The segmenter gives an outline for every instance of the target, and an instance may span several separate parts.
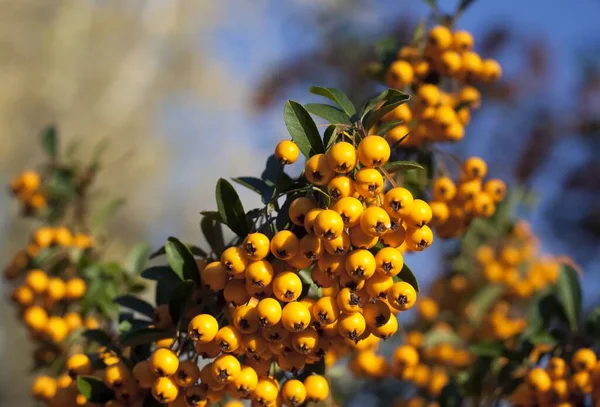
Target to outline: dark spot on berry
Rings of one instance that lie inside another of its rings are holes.
[[[349,220],[350,222],[350,217],[346,215],[343,213],[339,215],[341,216],[341,217],[344,223],[344,224],[348,224]]]
[[[354,293],[351,293],[350,296],[349,304],[353,306],[355,306],[360,305],[361,301],[359,296]]]
[[[391,272],[393,269],[393,264],[390,262],[384,262],[382,265],[382,269],[387,273]]]
[[[245,330],[250,329],[250,324],[246,319],[242,318],[239,322],[239,325],[242,330]]]
[[[358,334],[356,330],[354,330],[348,333],[348,338],[356,342],[358,342],[357,339],[359,335]]]
[[[299,331],[303,330],[305,328],[305,324],[302,322],[300,323],[294,323],[293,328],[294,326],[294,330]]]
[[[282,250],[277,251],[277,253],[279,257],[283,258],[287,257],[287,251],[282,249]]]
[[[376,227],[375,225],[375,230],[378,234],[382,234],[387,229],[386,225],[382,222],[377,222]]]
[[[324,237],[328,240],[331,240],[335,238],[335,233],[334,233],[330,230],[329,230],[324,233]]]
[[[376,184],[369,184],[368,189],[368,191],[372,194],[376,193],[378,188],[378,185]]]
[[[403,294],[397,297],[399,298],[396,299],[396,303],[402,307],[406,306],[406,305],[408,302],[408,297],[405,295]]]
[[[399,201],[392,201],[390,204],[390,208],[394,211],[396,212],[400,210],[402,207],[402,203]]]
[[[222,369],[224,370],[220,370],[219,374],[219,378],[223,381],[225,381],[229,376],[229,375],[226,369]]]
[[[230,349],[230,345],[226,342],[224,341],[220,341],[219,344],[219,348],[223,351],[225,352],[229,350]]]
[[[339,199],[341,197],[341,193],[338,188],[334,188],[329,191],[330,192],[330,196],[334,199]]]
[[[323,179],[323,175],[318,171],[313,171],[312,175],[313,175],[314,180],[319,181],[321,181]]]
[[[318,314],[319,319],[321,323],[326,324],[328,320],[328,316],[327,312],[321,311]]]
[[[296,219],[299,224],[304,224],[305,216],[304,214],[300,215],[296,218]]]
[[[256,249],[252,243],[247,243],[245,247],[246,251],[246,252],[249,256],[253,256],[256,252]]]
[[[379,315],[375,318],[375,322],[378,327],[383,326],[387,321],[384,315]]]
[[[335,254],[338,255],[344,254],[346,250],[345,251],[344,247],[337,247],[334,251]]]
[[[292,299],[294,296],[294,292],[290,290],[287,290],[284,295],[285,298],[288,299]]]
[[[353,274],[357,277],[362,277],[364,276],[364,272],[365,270],[361,267],[360,266],[355,269]]]
[[[304,255],[308,260],[312,261],[316,260],[317,256],[315,255],[317,254],[312,251],[308,251],[304,253]]]

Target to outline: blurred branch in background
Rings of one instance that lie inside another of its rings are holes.
[[[36,162],[34,142],[41,128],[50,123],[58,123],[66,145],[75,144],[79,156],[89,157],[100,147],[108,152],[103,159],[98,185],[112,197],[128,194],[130,203],[113,222],[114,236],[120,236],[122,240],[113,242],[111,248],[117,256],[149,229],[147,220],[157,216],[164,205],[157,197],[164,186],[164,174],[171,152],[164,138],[159,137],[163,132],[159,121],[164,100],[185,91],[192,100],[217,87],[226,87],[211,70],[204,53],[199,51],[198,37],[218,21],[220,5],[216,2],[166,1],[94,1],[60,0],[49,2],[36,0],[10,1],[3,0],[0,18],[0,138],[0,168],[3,185],[27,164]],[[27,401],[29,384],[23,381],[14,382],[14,377],[26,377],[28,366],[18,360],[24,342],[20,336],[0,337],[0,354],[6,368],[0,378],[0,405],[21,406]],[[3,224],[3,258],[16,248],[9,243],[23,237],[28,231],[18,230],[11,221]],[[2,333],[13,331],[14,316],[2,306]],[[3,203],[3,216],[14,211]]]

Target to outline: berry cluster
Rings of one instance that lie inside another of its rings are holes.
[[[400,106],[386,116],[385,121],[400,121],[404,123],[393,128],[386,137],[391,144],[402,143],[403,146],[420,146],[427,141],[460,141],[464,136],[464,128],[470,121],[471,109],[480,107],[480,92],[470,84],[474,82],[492,83],[501,77],[501,68],[497,61],[490,59],[483,59],[473,50],[474,40],[470,33],[460,30],[453,33],[448,27],[439,25],[432,28],[429,32],[424,46],[406,46],[400,49],[396,60],[388,67],[385,77],[386,85],[400,90],[410,86],[416,87],[416,96],[412,104]],[[454,79],[460,87],[456,92],[445,92],[436,85],[444,78]]]
[[[523,382],[516,387],[511,396],[512,403],[516,406],[527,406],[542,405],[565,406],[587,405],[586,399],[590,401],[591,405],[596,405],[600,397],[600,363],[594,350],[590,348],[579,348],[571,355],[570,359],[557,356],[542,358],[539,365],[530,369],[526,374]]]
[[[42,183],[40,175],[37,172],[29,170],[22,173],[11,182],[10,189],[14,196],[18,198],[22,206],[24,214],[31,214],[45,207],[47,204],[46,196],[41,187]]]
[[[495,213],[496,205],[504,199],[506,192],[506,187],[503,181],[498,179],[490,179],[484,182],[487,172],[487,165],[484,160],[478,157],[470,157],[463,163],[459,183],[455,183],[451,178],[446,176],[435,179],[433,183],[432,192],[433,200],[430,204],[433,215],[432,225],[435,227],[437,235],[443,238],[455,237],[464,234],[473,219],[490,217]]]

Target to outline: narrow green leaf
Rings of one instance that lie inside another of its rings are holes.
[[[56,158],[58,154],[58,136],[56,128],[53,126],[47,126],[41,131],[40,135],[42,146],[45,152],[52,158]]]
[[[333,125],[329,125],[326,129],[324,133],[324,142],[326,152],[335,142],[338,134],[337,126]]]
[[[391,173],[401,170],[417,169],[422,170],[426,170],[423,166],[415,162],[411,161],[395,161],[389,162],[382,167],[387,171]]]
[[[442,343],[445,343],[453,345],[458,345],[461,341],[459,337],[456,332],[450,330],[444,329],[430,329],[425,335],[423,339],[423,344],[424,348],[432,347]]]
[[[361,114],[361,120],[363,120],[367,114],[369,114],[378,104],[386,99],[390,90],[391,89],[387,89],[372,98],[371,98],[366,102],[363,105],[360,110]]]
[[[387,114],[402,104],[406,103],[410,99],[409,95],[403,93],[397,90],[393,89],[388,89],[388,92],[384,99],[385,101],[383,105],[379,109],[369,112],[363,120],[363,124],[366,130],[371,129],[375,125]]]
[[[322,140],[317,127],[307,110],[299,103],[290,100],[286,104],[284,110],[284,118],[287,129],[292,138],[297,145],[304,156],[308,158],[314,154],[325,153]]]
[[[94,376],[77,376],[77,387],[80,393],[86,398],[89,403],[101,403],[103,404],[115,398],[115,393],[111,389],[106,386],[102,380]]]
[[[245,237],[249,230],[245,215],[245,212],[241,201],[235,189],[229,182],[222,178],[217,182],[216,191],[216,196],[218,211],[220,216],[221,222],[228,226],[234,233],[241,237]]]
[[[402,120],[394,120],[382,124],[382,125],[378,127],[377,132],[378,135],[383,136],[396,127],[404,123]]]
[[[201,223],[201,229],[205,238],[213,251],[219,256],[222,252],[224,248],[224,242],[223,235],[220,218],[218,212],[202,212],[203,217]]]
[[[580,281],[577,271],[571,267],[566,265],[562,265],[558,280],[555,287],[557,297],[563,308],[572,332],[576,332],[579,322],[582,309],[582,297]]]
[[[491,286],[487,286],[479,291],[474,297],[471,301],[470,306],[472,306],[473,311],[470,316],[471,323],[475,325],[479,324],[483,317],[488,311],[490,308],[503,293],[505,289],[501,286],[493,285]]]
[[[121,336],[120,341],[121,346],[126,347],[131,346],[135,346],[144,344],[148,344],[159,340],[168,338],[173,337],[173,332],[156,328],[144,328],[137,330],[131,331]]]
[[[345,93],[337,89],[333,88],[326,88],[318,86],[314,86],[309,89],[311,93],[325,97],[337,104],[348,116],[352,116],[357,112],[353,104]]]
[[[196,286],[195,282],[191,280],[184,280],[174,289],[171,295],[169,302],[169,312],[173,322],[176,323],[178,322],[187,306],[193,294]]]
[[[112,340],[110,336],[104,331],[100,329],[90,329],[83,332],[82,336],[86,338],[87,340],[95,342],[102,346],[111,347],[112,345]]]
[[[502,342],[480,342],[471,344],[469,348],[471,352],[478,356],[493,357],[498,357],[502,355],[503,351],[503,346]]]
[[[153,266],[143,270],[140,276],[148,280],[157,281],[168,281],[177,283],[181,281],[181,279],[170,267],[166,266]]]
[[[129,273],[133,275],[137,275],[142,270],[143,266],[149,257],[150,251],[150,246],[146,243],[140,243],[133,248],[129,253],[125,262],[125,268]]]
[[[233,181],[255,192],[261,196],[261,200],[263,204],[267,204],[271,199],[274,191],[274,187],[270,186],[262,179],[254,177],[239,177],[235,178],[232,178]]]
[[[170,266],[181,279],[190,279],[200,286],[200,274],[198,265],[189,248],[176,238],[174,237],[169,237],[165,246],[166,256],[167,254],[167,260]]]
[[[416,277],[412,271],[407,265],[406,262],[403,266],[402,270],[400,272],[396,277],[403,281],[407,282],[409,284],[414,288],[416,292],[419,292],[420,288],[419,287],[418,281]]]
[[[309,103],[304,106],[308,112],[324,119],[333,124],[342,124],[351,125],[351,119],[346,113],[339,109],[333,106],[325,104],[313,103]]]
[[[116,298],[114,300],[115,303],[120,305],[123,307],[128,308],[152,319],[154,316],[154,307],[147,302],[141,299],[131,295],[127,294]]]

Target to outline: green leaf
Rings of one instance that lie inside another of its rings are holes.
[[[369,112],[363,120],[363,124],[366,130],[371,129],[375,125],[387,114],[402,104],[406,103],[410,99],[409,95],[403,93],[397,90],[393,89],[388,89],[386,94],[383,99],[385,102],[379,109]]]
[[[42,130],[40,135],[42,146],[45,152],[52,158],[56,158],[58,154],[58,136],[56,128],[53,126],[48,126]]]
[[[195,289],[197,285],[191,280],[184,280],[174,289],[171,295],[169,302],[169,311],[171,318],[174,323],[178,322],[192,297]]]
[[[112,340],[110,336],[104,331],[100,329],[88,329],[82,333],[82,336],[86,338],[87,340],[95,342],[102,346],[111,347],[112,345]]]
[[[416,277],[412,271],[407,265],[406,262],[403,266],[402,270],[400,272],[396,277],[401,280],[409,284],[414,288],[416,292],[419,292],[419,285]]]
[[[269,186],[276,186],[279,180],[284,172],[284,166],[273,154],[268,157],[265,167],[261,175],[261,179],[265,181]]]
[[[198,265],[189,248],[176,238],[174,237],[169,237],[165,246],[167,260],[170,266],[181,279],[189,279],[195,282],[196,284],[201,285],[200,276]]]
[[[77,376],[77,387],[80,393],[86,398],[89,403],[101,403],[103,404],[115,398],[114,392],[104,384],[102,380],[94,376]]]
[[[128,294],[115,298],[114,301],[115,303],[120,305],[123,307],[128,308],[152,319],[154,316],[154,307],[147,302],[141,299]]]
[[[284,110],[284,118],[286,127],[293,140],[298,146],[303,155],[308,158],[315,154],[324,153],[324,147],[317,126],[306,109],[299,103],[290,100],[286,104]]]
[[[346,94],[339,90],[334,88],[326,88],[318,86],[314,86],[309,89],[311,93],[325,97],[337,104],[349,117],[353,116],[356,112],[355,107]]]
[[[338,134],[337,127],[338,126],[333,125],[329,125],[326,129],[324,133],[324,141],[325,149],[328,150],[335,142]]]
[[[143,270],[140,276],[148,280],[157,281],[168,281],[177,283],[181,281],[181,279],[170,267],[164,266],[153,266]]]
[[[558,280],[555,286],[556,295],[563,308],[571,330],[574,333],[577,329],[581,314],[582,308],[582,296],[579,276],[575,269],[567,265],[562,265]]]
[[[532,344],[537,345],[550,345],[554,346],[558,343],[557,339],[551,332],[545,331],[541,331],[543,332],[538,332],[528,338],[530,340]]]
[[[236,178],[232,178],[233,181],[255,192],[261,196],[261,200],[263,204],[267,204],[270,201],[274,191],[274,187],[270,186],[263,180],[259,178],[253,177],[238,177]]]
[[[160,305],[168,304],[171,298],[173,292],[178,285],[182,281],[178,279],[176,281],[168,280],[161,280],[157,281],[155,292],[155,303],[157,306]]]
[[[415,162],[411,161],[395,161],[389,162],[382,167],[387,171],[391,173],[401,170],[417,169],[421,170],[425,170],[425,168],[419,164]]]
[[[333,106],[325,104],[314,103],[304,104],[305,109],[309,112],[324,119],[333,124],[342,124],[351,125],[351,119],[346,113],[339,109]]]
[[[277,215],[275,224],[278,231],[284,230],[290,222],[289,215],[289,208],[294,198],[292,197],[288,197],[281,207]]]
[[[427,348],[435,346],[439,344],[445,343],[453,345],[457,345],[461,342],[460,338],[455,331],[450,330],[446,329],[430,329],[425,335],[423,339],[423,347]]]
[[[243,206],[238,194],[234,188],[229,182],[222,178],[217,182],[216,191],[216,196],[218,211],[220,216],[221,222],[228,226],[232,231],[240,237],[245,237],[248,233],[248,227]]]
[[[500,357],[503,353],[503,346],[502,342],[477,342],[479,343],[474,343],[469,346],[470,351],[474,353],[474,354],[478,356],[493,357]]]
[[[159,340],[168,338],[173,337],[173,332],[156,328],[145,328],[137,330],[131,331],[121,336],[120,342],[123,347],[134,346],[151,343]]]
[[[479,291],[478,292],[471,301],[469,305],[472,307],[473,311],[469,316],[472,324],[477,325],[480,323],[483,317],[500,296],[505,292],[503,286],[493,285],[491,286],[487,286]]]
[[[218,212],[202,212],[203,217],[201,221],[201,229],[205,238],[213,251],[219,256],[222,252],[224,248],[224,242],[223,235],[220,218]]]
[[[125,262],[125,270],[131,274],[135,275],[139,274],[142,269],[144,264],[148,260],[150,252],[150,246],[146,243],[140,243],[133,248],[129,253]]]
[[[133,325],[132,324],[129,319],[124,319],[126,320],[121,321],[118,326],[118,330],[119,334],[123,334],[131,330]]]
[[[587,317],[585,323],[585,331],[587,336],[594,338],[600,338],[600,307],[596,307]]]

